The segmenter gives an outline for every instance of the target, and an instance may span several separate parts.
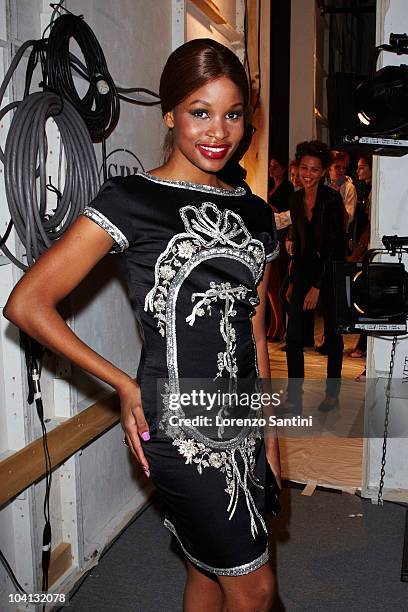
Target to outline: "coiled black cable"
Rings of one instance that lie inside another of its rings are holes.
[[[46,57],[44,67],[46,86],[69,100],[85,121],[93,142],[99,142],[108,137],[117,125],[119,118],[119,102],[118,93],[114,82],[109,73],[103,52],[96,37],[91,29],[81,17],[68,13],[60,16],[52,24],[48,40]],[[84,96],[80,97],[74,83],[72,72],[73,55],[68,51],[71,39],[75,40],[80,48],[85,60],[85,71],[81,74],[89,83],[88,89]]]
[[[28,266],[31,266],[48,247],[65,232],[67,228],[95,195],[99,186],[98,169],[94,150],[82,118],[70,103],[53,92],[37,92],[28,96],[19,104],[10,126],[5,147],[4,173],[6,194],[10,212],[16,231],[26,250]],[[65,156],[65,182],[57,207],[50,216],[46,209],[48,180],[46,175],[47,143],[45,129],[46,120],[52,116],[58,127]],[[24,270],[28,268],[12,256],[14,263]]]
[[[0,110],[0,121],[9,111],[16,109],[9,129],[4,152],[0,149],[0,159],[3,163],[6,193],[12,221],[19,237],[26,248],[28,266],[17,259],[4,244],[7,236],[0,237],[0,247],[7,257],[25,271],[63,232],[95,195],[99,187],[99,178],[95,152],[85,124],[80,115],[68,101],[63,101],[59,95],[51,92],[36,92],[26,97],[23,101],[13,101]],[[65,153],[66,176],[63,189],[55,190],[59,193],[58,204],[52,215],[46,210],[46,192],[49,186],[46,174],[46,163],[48,150],[45,129],[46,120],[52,116],[60,132],[61,145],[59,149]],[[43,52],[43,41],[32,41],[24,42],[14,57],[0,87],[0,105],[12,76],[25,52],[31,45],[33,48],[28,66],[25,91],[27,95],[36,58]]]

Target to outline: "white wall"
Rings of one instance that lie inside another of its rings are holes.
[[[373,246],[378,245],[384,234],[408,236],[408,155],[401,157],[378,157],[374,166],[372,230],[371,242]],[[407,397],[403,397],[400,391],[404,388],[399,385],[399,390],[392,393],[390,416],[390,428],[391,436],[388,442],[385,485],[389,495],[394,496],[396,491],[403,500],[408,501],[408,426]],[[406,33],[408,29],[408,13],[406,0],[377,0],[377,44],[388,43],[390,33]],[[375,497],[379,482],[382,439],[367,439],[365,448],[366,458],[366,495]],[[375,339],[372,344],[368,373],[370,377],[384,377],[379,383],[381,387],[380,396],[384,397],[384,385],[388,370],[391,346],[391,341]],[[398,341],[394,372],[394,379],[401,379],[405,357],[408,355],[408,339]],[[389,53],[381,53],[378,68],[387,65],[397,65],[407,62],[407,56],[399,56]],[[373,417],[382,430],[384,412],[384,400],[380,408]],[[408,257],[403,260],[408,269]],[[397,437],[404,433],[405,437]]]
[[[314,116],[315,100],[314,84],[315,74],[315,55],[316,5],[315,0],[291,0],[291,45],[290,68],[290,111],[289,134],[289,155],[293,158],[297,143],[314,138],[315,122]]]

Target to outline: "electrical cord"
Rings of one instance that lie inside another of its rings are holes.
[[[20,593],[28,595],[27,594],[27,593],[21,585],[6,558],[1,550],[0,551],[0,561],[1,561],[9,576],[12,582],[15,587]]]
[[[160,98],[158,94],[146,88],[140,87],[122,87],[116,84],[116,90],[118,93],[118,98],[126,102],[143,106],[152,106],[160,104]],[[74,54],[70,53],[71,68],[84,80],[89,81],[86,67]],[[130,93],[145,94],[157,99],[151,101],[143,100],[139,100],[135,98],[124,95]]]
[[[118,98],[122,100],[133,104],[145,106],[152,106],[160,104],[160,99],[158,94],[146,88],[141,88],[137,87],[133,88],[125,87],[121,87],[116,84],[116,90],[118,94]],[[70,67],[86,81],[90,82],[91,80],[87,65],[83,64],[73,53],[69,52]],[[49,24],[43,33],[43,38],[45,37],[45,33],[50,29],[55,21],[55,15],[59,14],[59,11],[62,10],[72,17],[76,16],[63,6],[64,0],[61,0],[58,4],[54,3],[50,5],[54,10]],[[125,96],[128,93],[143,93],[157,99],[153,101],[139,100]],[[82,15],[75,17],[78,19],[83,19]],[[99,53],[103,55],[101,48]]]
[[[68,13],[59,16],[51,25],[47,46],[46,58],[44,67],[45,81],[48,88],[58,93],[70,102],[81,115],[87,126],[93,142],[99,142],[109,137],[119,121],[119,102],[118,93],[114,82],[108,70],[105,57],[97,39],[92,30],[81,17]],[[73,82],[72,69],[72,55],[69,51],[71,39],[74,39],[80,48],[85,60],[85,65],[82,74],[87,80],[89,85],[86,94],[81,98]]]
[[[17,234],[25,246],[28,266],[32,265],[51,244],[62,235],[88,202],[95,196],[99,185],[98,169],[94,150],[82,118],[71,104],[53,92],[37,92],[30,95],[19,104],[10,126],[5,147],[5,188],[10,212]],[[47,149],[45,126],[48,117],[53,117],[60,133],[61,143],[65,154],[66,174],[64,186],[59,203],[51,216],[46,211],[48,183],[46,173]],[[18,261],[9,251],[7,254],[17,266],[25,270],[27,266]]]
[[[47,433],[44,417],[44,412],[40,382],[42,365],[42,359],[45,349],[42,345],[22,331],[20,331],[20,344],[25,353],[25,357],[27,373],[28,391],[28,396],[27,400],[30,405],[34,402],[36,407],[37,414],[41,425],[45,464],[45,492],[43,508],[44,522],[42,545],[42,592],[48,591],[48,578],[51,553],[51,545],[52,535],[50,517],[50,497],[52,478],[52,465],[49,451]]]
[[[52,243],[64,233],[69,225],[78,215],[86,204],[95,196],[99,186],[98,170],[95,153],[85,125],[81,117],[68,101],[64,101],[57,94],[50,92],[28,94],[32,76],[36,64],[44,51],[44,41],[29,40],[22,44],[13,59],[0,87],[0,106],[13,74],[27,49],[33,47],[27,66],[25,89],[26,96],[23,101],[13,101],[0,110],[0,122],[9,111],[16,109],[8,133],[4,151],[0,148],[0,159],[3,163],[6,194],[12,222],[20,239],[25,246],[28,266],[16,258],[4,244],[11,230],[10,224],[5,236],[0,236],[0,247],[6,256],[21,269],[26,270]],[[60,132],[61,143],[60,152],[60,166],[62,161],[62,148],[65,154],[66,170],[65,183],[57,207],[51,216],[46,210],[46,195],[48,182],[46,176],[47,144],[45,125],[48,117],[53,117]]]

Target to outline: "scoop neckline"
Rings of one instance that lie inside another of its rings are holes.
[[[229,189],[181,180],[161,178],[144,171],[139,171],[137,174],[150,181],[156,183],[168,186],[185,189],[200,191],[206,193],[214,193],[218,195],[233,196],[239,196],[247,194],[245,188],[239,187]]]

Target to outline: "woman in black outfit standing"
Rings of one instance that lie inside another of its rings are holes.
[[[288,392],[288,405],[301,406],[302,386],[304,371],[302,312],[306,310],[314,310],[319,302],[323,314],[328,354],[326,396],[319,406],[320,410],[327,411],[337,406],[341,379],[343,344],[342,336],[336,332],[334,317],[334,290],[332,286],[332,261],[345,259],[344,205],[340,193],[320,183],[330,163],[330,151],[327,145],[318,141],[302,142],[297,147],[296,156],[299,166],[299,174],[303,187],[291,196],[291,215],[293,227],[293,253],[289,287],[286,296],[290,303],[287,334],[287,358],[289,385]]]
[[[211,427],[193,428],[190,410],[170,403],[179,396],[180,381],[197,378],[224,381],[270,379],[264,317],[269,262],[276,256],[275,220],[267,203],[252,194],[248,187],[233,187],[216,176],[240,147],[250,117],[248,80],[245,69],[232,51],[212,39],[194,39],[174,50],[165,65],[160,82],[161,111],[168,130],[166,140],[168,156],[164,164],[147,172],[110,179],[67,231],[22,278],[10,296],[2,314],[40,342],[115,388],[121,402],[121,421],[127,445],[157,489],[165,509],[165,525],[179,541],[187,562],[187,579],[183,603],[183,612],[218,611],[246,612],[271,610],[276,581],[268,562],[268,537],[265,519],[267,461],[279,481],[278,441],[274,435],[262,437],[259,429],[225,426],[235,434],[220,439],[218,431],[212,436]],[[70,293],[108,252],[116,253],[126,279],[130,301],[141,330],[143,347],[136,380],[77,338],[55,309],[58,302]],[[167,381],[168,390],[160,395],[159,379]],[[239,403],[231,406],[230,418],[235,419]]]

